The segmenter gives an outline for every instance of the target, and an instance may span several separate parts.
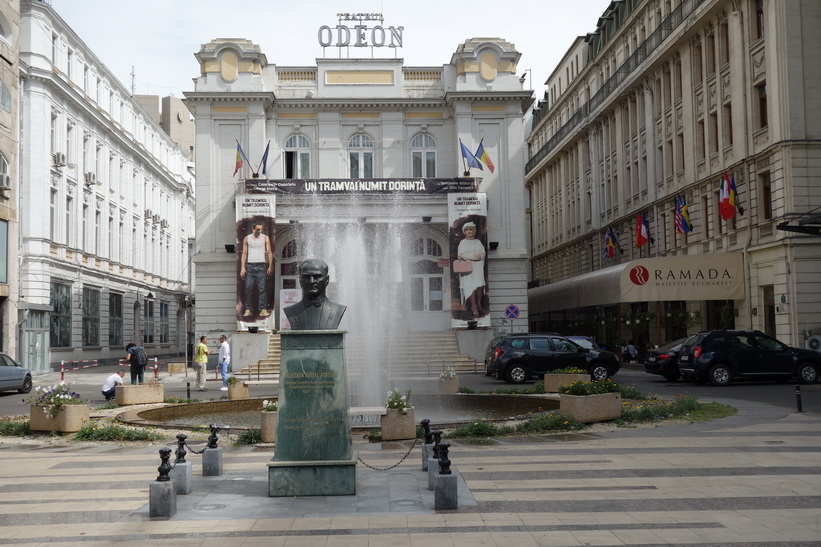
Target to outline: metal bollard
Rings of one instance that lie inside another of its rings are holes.
[[[451,464],[451,460],[448,459],[449,448],[450,444],[448,443],[440,443],[439,446],[439,475],[449,475],[453,473],[450,468]]]
[[[433,457],[439,459],[439,448],[442,431],[440,430],[436,430],[432,432],[434,438]]]
[[[176,457],[175,464],[180,463],[186,463],[185,458],[186,453],[185,446],[185,441],[187,437],[185,434],[178,434],[176,437],[178,441],[178,447],[175,453]]]
[[[423,429],[424,433],[424,443],[429,444],[433,442],[433,439],[430,428],[430,420],[426,418],[420,421],[420,423]]]
[[[186,395],[189,400],[191,399],[191,384],[190,382],[186,382],[187,389],[186,391],[187,395]]]
[[[797,407],[797,412],[803,412],[801,396],[800,385],[796,385],[795,388],[796,399]]]
[[[211,435],[208,437],[208,441],[207,448],[218,448],[218,442],[217,433],[220,428],[219,424],[213,423],[215,424],[210,424]]]
[[[171,466],[169,462],[171,452],[171,448],[163,448],[159,450],[161,459],[161,463],[158,468],[159,474],[156,480],[159,482],[166,482],[171,480],[169,474],[171,470]]]

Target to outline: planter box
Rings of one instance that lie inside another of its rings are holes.
[[[262,442],[267,443],[275,443],[276,439],[278,411],[261,411],[261,422],[260,433]]]
[[[577,381],[588,382],[592,379],[589,374],[582,373],[578,374],[548,374],[550,373],[544,375],[544,389],[546,393],[558,393],[559,387],[569,385]]]
[[[618,393],[604,393],[606,394],[588,395],[581,396],[561,394],[559,413],[583,423],[588,423],[618,419],[621,415],[621,395]]]
[[[168,374],[172,374],[185,373],[186,371],[186,363],[167,363],[167,370]]]
[[[154,382],[135,385],[118,385],[115,389],[115,402],[119,405],[134,405],[139,404],[162,403],[164,400],[164,389],[161,383]]]
[[[228,396],[229,400],[249,399],[249,387],[242,382],[237,382],[235,383],[228,383]]]
[[[53,417],[44,413],[42,407],[30,405],[30,420],[29,427],[31,431],[44,431],[75,432],[80,430],[85,422],[89,421],[90,417],[90,407],[86,404],[79,405],[63,405],[55,417]]]
[[[399,410],[395,409],[387,409],[386,414],[382,416],[380,420],[381,426],[382,441],[393,440],[412,439],[416,437],[416,425],[414,409],[409,409],[406,414],[401,414]]]
[[[439,392],[443,394],[457,394],[459,389],[459,378],[455,376],[456,377],[445,378],[441,378],[439,384]]]

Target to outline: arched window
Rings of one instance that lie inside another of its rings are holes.
[[[303,179],[310,178],[310,141],[303,135],[296,134],[291,136],[286,140],[284,153],[285,179]]]
[[[412,256],[423,256],[442,257],[442,250],[440,245],[434,240],[430,238],[419,238],[414,241],[411,247],[411,252]]]
[[[427,134],[418,134],[411,142],[412,166],[412,177],[421,177],[432,178],[436,176],[436,160],[437,152],[435,139],[431,136]]]
[[[280,280],[283,289],[294,289],[298,287],[298,275],[299,253],[298,245],[296,240],[289,240],[282,249],[280,255],[281,259],[279,263],[280,269]]]
[[[349,161],[349,174],[351,179],[364,178],[373,178],[374,174],[374,168],[373,164],[374,154],[373,155],[374,144],[371,138],[363,134],[356,134],[348,141]]]

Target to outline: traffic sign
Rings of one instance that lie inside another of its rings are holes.
[[[505,310],[505,316],[511,319],[517,319],[519,316],[520,311],[518,307],[515,305],[509,305]]]

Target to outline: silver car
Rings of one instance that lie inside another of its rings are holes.
[[[20,393],[29,393],[32,388],[32,376],[30,371],[22,366],[4,353],[0,353],[0,391],[11,390],[16,390]]]

